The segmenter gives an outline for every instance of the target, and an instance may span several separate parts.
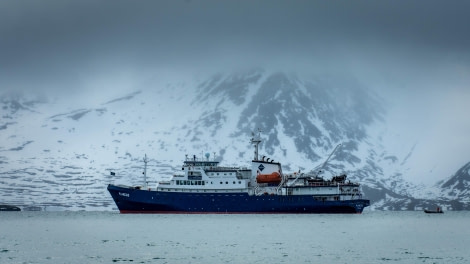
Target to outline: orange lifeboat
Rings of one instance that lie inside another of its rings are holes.
[[[281,181],[281,177],[280,173],[276,172],[274,172],[270,174],[258,174],[256,178],[257,182],[260,183],[280,183]]]

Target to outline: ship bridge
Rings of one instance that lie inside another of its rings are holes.
[[[186,156],[186,160],[185,160],[183,165],[183,169],[184,171],[184,167],[204,167],[202,168],[211,167],[217,167],[219,163],[218,161],[213,160],[209,160],[209,155],[206,154],[206,159],[198,158],[197,158],[194,154],[192,158],[188,158],[188,156]]]

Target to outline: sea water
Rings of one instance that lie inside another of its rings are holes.
[[[386,212],[366,211],[362,215],[270,214],[155,214],[151,215],[143,214],[126,215],[115,212],[0,212],[0,263],[189,263],[470,263],[470,212],[446,212],[442,214],[425,214],[421,212]]]

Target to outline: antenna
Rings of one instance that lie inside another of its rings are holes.
[[[143,175],[144,173],[144,185],[145,189],[148,189],[147,174],[147,165],[148,161],[146,153],[143,160],[144,164],[144,170]]]
[[[262,141],[260,135],[261,131],[258,127],[258,136],[255,136],[255,134],[253,131],[252,134],[253,138],[252,136],[250,143],[253,144],[254,144],[255,148],[254,153],[254,161],[258,161],[258,147],[259,145]]]

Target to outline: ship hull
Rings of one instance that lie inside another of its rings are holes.
[[[228,193],[222,192],[167,192],[143,190],[130,187],[117,186],[109,184],[108,189],[118,208],[121,213],[339,213],[343,214],[348,213],[362,213],[364,207],[369,206],[369,200],[359,199],[340,201],[323,201],[315,200],[312,195],[294,195],[290,196],[280,195],[263,195],[259,196],[249,195],[245,192],[232,192]]]

